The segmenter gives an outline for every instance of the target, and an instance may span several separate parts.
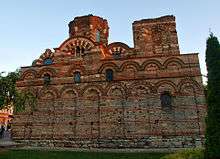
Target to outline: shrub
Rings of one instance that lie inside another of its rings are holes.
[[[161,158],[162,159],[204,159],[204,153],[202,149],[188,149],[190,150],[185,150],[177,152],[176,153],[167,155]]]

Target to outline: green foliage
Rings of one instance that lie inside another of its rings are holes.
[[[34,111],[36,107],[36,98],[32,93],[28,92],[16,92],[16,97],[14,101],[14,111],[17,112],[21,112],[28,108],[29,108],[29,111]]]
[[[19,78],[20,75],[18,69],[17,71],[8,73],[6,76],[3,76],[1,72],[0,75],[0,109],[4,108],[6,106],[10,105],[14,106],[14,108],[15,112],[19,112],[25,110],[25,106],[30,106],[32,111],[35,107],[36,99],[31,93],[27,92],[18,92],[16,89],[16,82]]]
[[[16,89],[16,81],[18,80],[19,76],[19,72],[18,71],[9,73],[8,74],[7,76],[2,76],[2,74],[0,74],[0,108],[2,108],[7,105],[12,104],[12,103],[15,99]]]
[[[219,153],[220,147],[220,45],[218,39],[212,33],[208,39],[207,38],[206,55],[206,62],[208,73],[208,84],[207,88],[208,88],[207,94],[208,114],[206,120],[206,126],[207,124],[206,133],[206,148],[205,155],[207,159],[215,159],[220,158],[220,151]]]
[[[202,149],[190,149],[188,150],[180,151],[173,154],[170,154],[163,157],[160,159],[204,159],[204,153]]]

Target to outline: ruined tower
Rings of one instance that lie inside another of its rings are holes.
[[[153,19],[145,19],[138,21],[134,21],[133,24],[134,47],[137,50],[143,52],[147,56],[157,55],[159,54],[161,55],[180,54],[179,49],[176,27],[175,18],[174,16],[166,16],[162,17]]]
[[[88,38],[98,43],[102,43],[105,45],[109,44],[108,43],[108,31],[109,29],[107,20],[104,19],[100,17],[91,15],[86,15],[88,16],[83,16],[74,18],[74,20],[69,23],[69,36],[71,37],[75,37],[79,36]]]

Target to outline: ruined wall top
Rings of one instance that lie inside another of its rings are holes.
[[[133,25],[143,24],[158,23],[165,23],[163,22],[168,23],[175,23],[175,16],[171,15],[167,15],[165,16],[164,16],[156,18],[145,19],[139,20],[133,22]]]
[[[133,25],[134,47],[136,51],[144,52],[145,55],[149,55],[160,54],[165,55],[176,54],[180,54],[177,35],[175,17],[171,15],[170,16],[168,15],[169,16],[158,17],[160,18],[148,19],[144,19],[137,21],[133,21]]]
[[[74,20],[69,23],[69,35],[70,37],[74,37],[79,36],[86,37],[94,41],[94,42],[101,43],[105,45],[109,44],[108,43],[108,31],[109,29],[107,20],[97,16],[94,16],[90,14],[90,15],[75,17]]]

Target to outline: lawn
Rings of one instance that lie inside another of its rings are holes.
[[[100,152],[83,152],[63,151],[57,151],[29,150],[3,150],[5,151],[0,151],[0,159],[158,159],[166,154],[162,153],[146,153],[142,152],[138,153],[120,153]]]

